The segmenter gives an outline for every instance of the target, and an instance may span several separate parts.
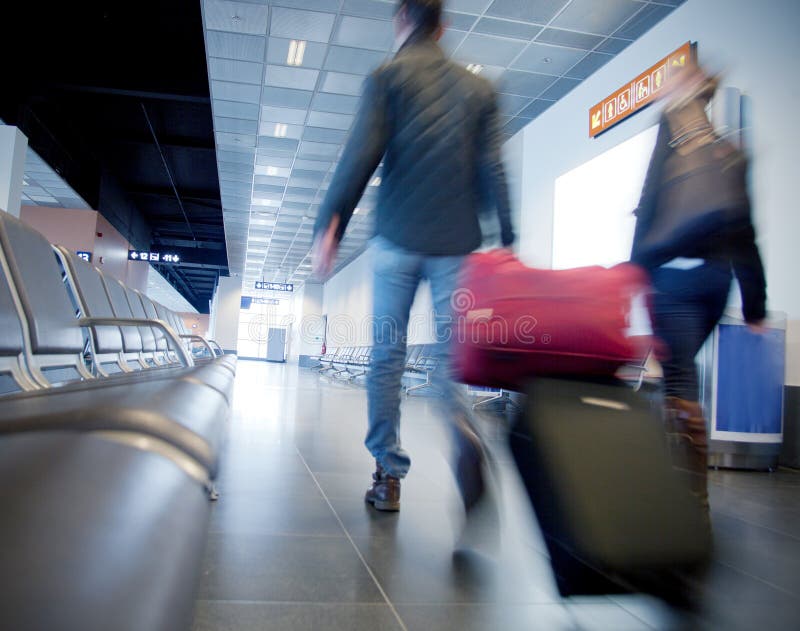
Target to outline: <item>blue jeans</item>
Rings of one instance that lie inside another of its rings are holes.
[[[727,302],[732,279],[731,265],[725,262],[708,261],[702,266],[687,270],[660,268],[651,271],[651,280],[656,291],[653,304],[653,331],[668,347],[669,357],[662,361],[665,395],[693,401],[699,401],[699,388],[695,357],[723,314]]]
[[[368,431],[365,442],[366,447],[388,474],[400,478],[405,477],[410,467],[410,458],[402,448],[400,436],[400,415],[401,383],[406,361],[407,331],[411,307],[418,287],[423,278],[430,281],[436,325],[436,356],[439,364],[431,376],[433,386],[441,392],[444,411],[448,416],[469,418],[463,393],[452,380],[449,356],[451,324],[451,299],[463,261],[463,256],[431,256],[410,252],[380,237],[373,239],[374,269],[373,351],[370,370],[367,377],[368,409]]]

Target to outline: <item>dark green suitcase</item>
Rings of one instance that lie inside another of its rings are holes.
[[[510,446],[545,539],[561,596],[630,592],[648,592],[669,600],[681,600],[685,577],[701,573],[711,557],[711,536],[701,505],[691,494],[686,479],[673,469],[657,404],[617,380],[602,380],[535,378],[527,385],[527,400],[510,435]]]

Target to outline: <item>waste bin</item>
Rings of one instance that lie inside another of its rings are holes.
[[[713,467],[771,470],[777,467],[783,439],[783,417],[785,370],[786,313],[770,312],[765,322],[766,332],[754,333],[746,325],[740,312],[731,310],[726,313],[702,350],[699,359],[701,374],[701,396],[709,427],[709,465]]]

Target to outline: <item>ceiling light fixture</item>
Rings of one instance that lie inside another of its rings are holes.
[[[266,171],[268,176],[276,176],[277,174],[277,168],[273,166],[268,166]]]
[[[472,64],[472,63],[467,65],[467,70],[472,73],[476,75],[477,75],[483,70],[483,66],[479,64]]]
[[[381,177],[377,176],[371,181],[370,186],[376,187],[381,185]]]
[[[303,62],[304,54],[306,46],[306,42],[302,40],[291,40],[287,57],[287,64],[291,66],[301,66]]]
[[[274,133],[275,136],[281,138],[286,137],[287,131],[287,125],[282,123],[276,123]]]

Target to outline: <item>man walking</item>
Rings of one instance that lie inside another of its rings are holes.
[[[420,281],[429,279],[436,318],[438,367],[433,376],[454,431],[456,451],[453,467],[468,512],[480,498],[484,489],[482,467],[486,459],[460,391],[450,379],[448,355],[451,303],[462,259],[481,244],[479,210],[492,201],[498,212],[503,246],[514,243],[505,173],[501,160],[496,96],[491,85],[448,59],[436,41],[441,37],[443,0],[399,0],[394,20],[398,51],[394,59],[377,69],[366,80],[361,105],[349,140],[315,224],[314,269],[322,277],[329,273],[347,224],[374,171],[382,159],[384,163],[375,219],[374,319],[372,364],[368,377],[368,431],[365,444],[377,462],[373,482],[364,499],[379,510],[396,511],[400,506],[400,481],[408,472],[411,460],[400,444],[400,384],[405,367],[407,326],[412,303]]]

